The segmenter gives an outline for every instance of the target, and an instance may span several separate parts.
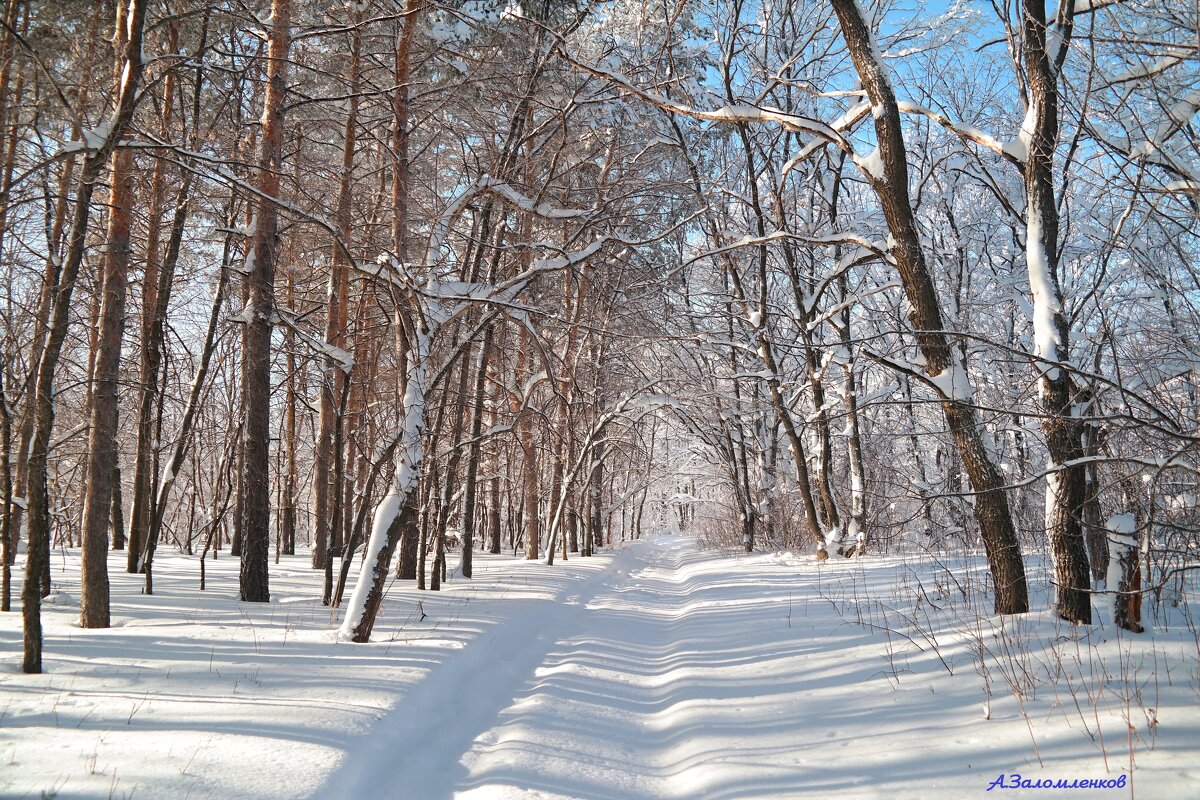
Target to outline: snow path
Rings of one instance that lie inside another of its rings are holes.
[[[551,633],[580,626],[588,600],[605,586],[625,581],[642,548],[631,547],[618,552],[606,567],[571,586],[561,603],[542,599],[517,601],[532,607],[513,609],[512,615],[469,642],[462,650],[408,691],[403,701],[373,728],[365,745],[353,753],[317,796],[323,798],[368,797],[378,790],[381,764],[385,765],[396,786],[406,786],[414,798],[451,796],[450,779],[462,772],[456,761],[482,730],[472,722],[493,720],[505,709],[511,696],[542,661],[554,643]]]
[[[795,676],[795,661],[808,647],[762,636],[764,625],[781,634],[788,630],[777,616],[758,613],[777,599],[764,594],[751,576],[732,582],[707,580],[701,573],[705,561],[689,539],[653,539],[627,551],[643,563],[605,584],[581,612],[586,618],[560,638],[494,725],[477,737],[463,759],[466,778],[455,783],[461,797],[474,799],[523,796],[589,798],[688,798],[738,795],[758,798],[777,791],[793,794],[800,784],[799,756],[786,742],[798,739],[805,726],[800,705],[778,702]]]
[[[545,603],[539,613],[514,616],[425,679],[372,732],[371,746],[354,753],[317,796],[323,798],[371,796],[384,786],[401,786],[413,798],[570,798],[577,800],[825,796],[875,782],[892,766],[903,765],[898,784],[913,787],[945,773],[915,740],[872,756],[880,765],[866,772],[857,761],[872,736],[867,726],[874,702],[845,706],[834,689],[873,691],[878,703],[890,706],[894,700],[880,660],[856,661],[846,648],[866,641],[867,634],[830,619],[828,602],[819,616],[822,633],[843,628],[832,642],[803,619],[799,576],[776,561],[769,571],[739,568],[738,560],[700,554],[691,538],[665,537],[638,541],[617,552],[608,568],[575,585],[575,593],[560,604]],[[896,785],[854,796],[897,797]],[[957,764],[948,774],[959,777],[959,787],[987,787],[970,778],[963,784]],[[828,691],[832,706],[816,699]]]

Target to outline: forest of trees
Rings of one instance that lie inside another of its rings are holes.
[[[117,548],[151,595],[157,548],[204,557],[240,557],[242,600],[268,602],[272,560],[309,553],[348,639],[367,641],[390,576],[437,591],[456,547],[461,577],[471,578],[472,549],[518,551],[551,564],[657,529],[693,531],[714,544],[862,557],[903,547],[983,547],[997,614],[1028,611],[1027,556],[1049,553],[1058,616],[1088,625],[1094,603],[1114,604],[1119,625],[1140,631],[1143,598],[1162,602],[1197,563],[1200,405],[1196,395],[1200,312],[1200,6],[1189,0],[998,0],[948,3],[553,0],[2,0],[0,42],[0,404],[3,611],[24,610],[26,672],[41,671],[40,601],[50,592],[53,549],[82,548],[81,626],[109,626],[109,551]]]

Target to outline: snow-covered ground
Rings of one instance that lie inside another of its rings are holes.
[[[140,579],[123,573],[123,554],[112,555],[114,628],[86,631],[77,628],[77,554],[55,555],[56,593],[47,607],[46,675],[20,674],[20,614],[0,615],[0,797],[69,798],[579,798],[982,798],[996,779],[1119,781],[1123,787],[992,793],[1082,797],[1194,798],[1200,781],[1200,653],[1195,632],[1176,614],[1177,624],[1140,637],[1117,632],[1108,619],[1086,630],[1060,625],[1045,611],[999,621],[975,614],[969,600],[981,575],[977,559],[877,558],[816,564],[808,555],[703,553],[690,538],[665,536],[549,567],[517,558],[475,555],[475,580],[453,579],[440,594],[392,586],[371,645],[336,643],[337,618],[319,604],[319,578],[298,555],[273,568],[270,605],[236,602],[236,560],[208,561],[208,591],[199,592],[197,560],[162,552],[156,564],[156,596],[140,596]]]

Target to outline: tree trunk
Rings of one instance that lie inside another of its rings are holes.
[[[539,518],[538,499],[539,479],[536,452],[529,412],[522,412],[519,428],[521,439],[522,465],[522,490],[524,533],[524,552],[526,560],[536,560],[539,556]]]
[[[6,390],[10,379],[6,364],[0,363],[0,444],[3,459],[0,463],[0,501],[3,514],[0,518],[0,612],[11,612],[11,583],[12,567],[15,560],[16,534],[12,529],[13,483],[12,460],[10,456],[12,444],[12,419]]]
[[[490,484],[490,498],[488,508],[488,526],[490,537],[489,553],[499,555],[501,551],[502,523],[500,505],[500,477],[492,477]]]
[[[588,550],[587,555],[593,555],[597,548],[604,546],[604,529],[602,509],[602,490],[604,479],[604,447],[602,442],[597,444],[594,450],[595,454],[595,462],[590,490],[591,498],[591,513],[590,528],[588,534]]]
[[[911,308],[908,314],[929,376],[950,375],[955,396],[944,396],[941,405],[976,495],[975,510],[995,584],[995,613],[1005,614],[1028,612],[1028,595],[1021,554],[1002,477],[987,451],[975,409],[970,403],[969,387],[965,370],[947,336],[934,283],[928,271],[909,195],[908,166],[898,105],[888,78],[878,58],[874,37],[855,0],[831,0],[857,72],[872,104],[874,126],[882,168],[879,173],[864,173],[881,204],[892,240],[891,253]]]
[[[29,459],[35,432],[37,409],[36,387],[39,370],[52,321],[53,301],[60,282],[63,239],[71,197],[77,156],[67,155],[59,177],[53,221],[48,239],[48,253],[45,259],[37,307],[33,320],[34,328],[28,363],[30,367],[22,391],[22,411],[17,418],[18,442],[16,457],[15,495],[29,498],[30,476]],[[71,128],[73,140],[82,140],[83,111],[88,102],[89,89],[93,81],[92,62],[89,58],[85,63]],[[93,52],[97,46],[101,19],[109,10],[98,3],[89,19],[82,46],[85,52]],[[19,506],[8,509],[11,516],[9,523],[13,535],[19,537],[25,508]],[[48,560],[44,577],[43,595],[49,592]]]
[[[422,0],[406,0],[403,18],[397,30],[394,69],[395,90],[392,96],[393,127],[392,132],[392,149],[394,160],[392,175],[392,247],[394,256],[402,262],[407,260],[409,169],[409,126],[411,87],[410,71],[411,47],[423,5]],[[400,533],[400,555],[397,573],[400,579],[415,580],[417,571],[417,551],[419,543],[417,495],[416,491],[405,494],[404,501],[408,505],[399,516],[403,523]],[[406,377],[409,373],[407,348],[417,335],[415,326],[404,318],[402,298],[395,296],[396,312],[395,337],[400,376],[399,397],[407,396]]]
[[[278,208],[272,199],[279,196],[282,163],[287,59],[289,46],[290,0],[273,0],[268,49],[268,69],[258,181],[262,197],[258,200],[253,246],[253,263],[248,276],[250,312],[243,335],[243,398],[245,422],[243,445],[243,536],[240,578],[240,596],[243,601],[269,602],[270,485],[269,478],[271,343],[274,310],[273,291],[276,255],[278,251]]]
[[[1145,632],[1140,623],[1142,599],[1141,569],[1137,536],[1140,525],[1136,514],[1127,513],[1113,518],[1107,524],[1109,548],[1112,552],[1112,558],[1108,568],[1107,589],[1114,592],[1114,620],[1119,627],[1138,633]]]
[[[1097,583],[1105,579],[1109,567],[1110,555],[1100,500],[1100,485],[1097,463],[1088,463],[1086,470],[1086,485],[1083,512],[1083,522],[1085,527],[1089,560],[1093,581]],[[1095,457],[1100,453],[1105,437],[1103,429],[1097,422],[1085,430],[1085,457]],[[1093,415],[1099,412],[1093,396],[1089,391],[1088,401],[1082,404]]]
[[[298,433],[297,422],[297,407],[299,400],[297,372],[299,368],[295,352],[295,333],[289,328],[285,335],[285,343],[287,366],[284,431],[284,473],[281,502],[280,549],[284,555],[295,555],[296,530],[297,526],[296,513],[298,473],[297,444]],[[287,301],[290,308],[294,308],[294,279],[289,272],[287,279]]]
[[[1091,624],[1090,577],[1081,518],[1086,489],[1086,467],[1078,462],[1083,456],[1081,424],[1074,410],[1077,399],[1071,373],[1054,363],[1064,363],[1070,358],[1069,331],[1058,275],[1058,213],[1052,163],[1059,132],[1056,58],[1048,52],[1044,1],[1023,3],[1024,52],[1030,110],[1034,124],[1023,171],[1026,194],[1026,244],[1028,273],[1033,297],[1035,353],[1043,361],[1037,365],[1045,436],[1050,459],[1047,475],[1045,521],[1055,573],[1056,594],[1055,611],[1062,619],[1078,624]],[[1061,41],[1057,62],[1060,66],[1070,40]]]
[[[851,331],[851,313],[848,308],[843,315],[842,325],[838,327],[840,339],[847,360],[842,364],[843,376],[841,394],[847,417],[847,452],[851,485],[851,517],[848,530],[848,536],[856,541],[859,554],[865,553],[869,538],[866,520],[866,481],[857,393],[857,381]],[[840,282],[843,299],[847,293],[844,275]]]
[[[470,438],[465,477],[465,490],[462,508],[461,557],[460,571],[464,578],[471,578],[473,569],[472,561],[475,536],[475,526],[478,467],[481,455],[481,444],[482,424],[486,394],[486,382],[492,346],[493,331],[490,326],[484,333],[474,376]]]
[[[105,628],[109,626],[109,579],[107,569],[108,531],[111,515],[114,471],[117,467],[117,438],[119,409],[119,376],[130,260],[133,204],[133,158],[131,150],[115,149],[112,155],[110,172],[109,213],[100,286],[100,316],[94,352],[87,471],[82,527],[80,625],[84,628]],[[119,14],[116,27],[114,83],[119,85],[124,67],[125,22]]]
[[[114,465],[111,478],[112,490],[110,512],[110,527],[113,539],[113,550],[124,550],[125,542],[123,506],[122,473],[118,458],[118,463]]]
[[[142,554],[146,544],[146,534],[153,511],[156,462],[154,447],[155,409],[159,396],[159,379],[165,335],[165,317],[173,275],[163,275],[159,259],[159,243],[165,191],[165,174],[168,162],[165,157],[156,160],[151,179],[143,293],[140,377],[133,487],[126,571],[132,573],[141,571]],[[173,70],[168,70],[162,80],[162,111],[159,130],[163,139],[169,139],[174,132],[173,116],[175,75]],[[178,52],[178,26],[173,24],[169,27],[167,50],[172,53]]]
[[[331,492],[339,492],[348,462],[344,453],[333,448],[336,409],[340,403],[336,394],[340,370],[349,370],[345,363],[340,365],[331,353],[326,353],[324,360],[317,451],[314,455],[314,531],[313,568],[328,568],[332,556],[330,548],[341,549],[342,519],[347,509],[343,497],[331,498]],[[359,28],[355,26],[351,39],[349,70],[350,100],[343,133],[342,164],[334,216],[341,243],[349,246],[351,236],[353,177],[357,130],[359,67],[361,47]],[[350,282],[347,254],[338,241],[333,243],[332,264],[328,285],[325,341],[338,351],[346,351]],[[332,508],[342,509],[342,515],[332,515]]]
[[[220,312],[224,302],[227,280],[227,267],[232,249],[231,237],[227,235],[223,246],[222,259],[197,372],[193,380],[178,435],[161,480],[156,482],[151,508],[152,512],[146,532],[142,570],[145,575],[145,594],[153,595],[153,560],[163,525],[167,502],[189,447],[192,428],[197,413],[216,344]],[[186,204],[178,205],[163,270],[173,272],[177,261],[183,232]],[[212,524],[216,529],[219,524],[215,519]],[[220,537],[218,533],[216,540],[219,548]],[[185,177],[185,192],[189,180]],[[230,210],[234,203],[230,198]]]
[[[361,570],[340,631],[341,635],[357,642],[368,642],[382,601],[383,592],[389,572],[391,559],[404,531],[413,524],[407,517],[418,506],[408,500],[417,490],[424,456],[423,437],[425,422],[425,363],[428,351],[428,331],[416,328],[410,354],[404,401],[403,433],[400,445],[394,488],[377,506],[370,538],[368,542]]]
[[[141,60],[146,4],[137,0],[129,0],[128,12],[118,16],[128,34],[125,44],[125,67],[119,74],[116,87],[116,104],[108,134],[85,160],[76,192],[76,202],[68,249],[55,287],[52,316],[37,373],[34,401],[34,428],[29,457],[29,556],[23,590],[24,651],[23,668],[26,673],[41,673],[42,633],[40,614],[42,590],[42,572],[49,566],[50,512],[47,479],[47,463],[54,418],[53,390],[54,376],[68,330],[71,300],[85,248],[92,198],[104,167],[130,123],[144,66]]]

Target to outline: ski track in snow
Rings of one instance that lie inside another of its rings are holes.
[[[537,607],[512,607],[512,616],[475,638],[450,660],[411,689],[401,706],[394,709],[372,729],[368,743],[354,752],[316,798],[370,797],[383,782],[394,780],[417,797],[451,796],[453,779],[463,772],[456,762],[479,731],[477,726],[495,718],[506,706],[511,696],[543,659],[553,643],[551,633],[576,626],[582,617],[584,594],[612,581],[624,579],[634,551],[631,547],[619,553],[604,570],[568,588],[572,593],[560,602],[535,600],[517,602]],[[382,775],[380,765],[387,765]]]
[[[933,652],[883,658],[879,634],[842,620],[827,597],[854,604],[869,578],[858,562],[835,562],[818,572],[784,554],[715,558],[684,536],[637,541],[616,553],[609,567],[574,585],[565,599],[509,620],[419,685],[373,732],[371,746],[355,754],[330,779],[317,798],[378,796],[379,787],[404,786],[403,797],[472,800],[594,800],[780,798],[956,798],[982,794],[999,773],[1075,777],[1116,777],[1122,769],[1107,770],[1099,753],[1082,752],[1079,743],[1047,731],[1039,745],[1047,767],[1040,767],[1030,749],[1026,725],[1009,697],[992,699],[992,722],[979,719],[980,684],[966,663],[957,664],[964,676],[949,677]],[[1161,740],[1159,752],[1138,757],[1168,756],[1170,745]],[[1173,778],[1192,780],[1185,768]]]
[[[801,705],[780,700],[780,694],[793,687],[795,660],[816,644],[784,643],[761,637],[764,626],[786,632],[778,616],[760,613],[780,598],[753,577],[709,583],[702,573],[703,559],[687,539],[659,539],[637,544],[617,557],[627,566],[601,578],[590,602],[575,601],[569,625],[507,706],[474,741],[457,769],[430,773],[451,781],[428,786],[428,796],[456,796],[472,800],[509,797],[630,798],[758,797],[779,791],[794,795],[804,771],[794,748],[806,726]]]

